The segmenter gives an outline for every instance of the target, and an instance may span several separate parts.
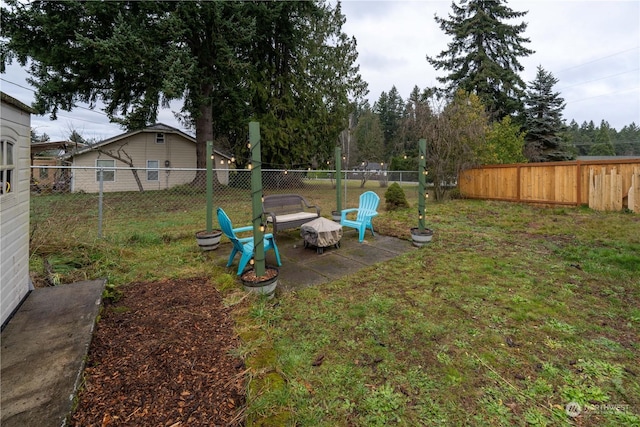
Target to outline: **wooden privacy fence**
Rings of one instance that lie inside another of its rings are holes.
[[[573,161],[541,163],[529,163],[485,166],[480,168],[468,169],[460,173],[458,183],[461,194],[465,197],[472,198],[555,205],[586,205],[589,201],[589,194],[590,170],[594,169],[601,172],[610,173],[614,168],[621,177],[621,186],[624,198],[632,184],[632,176],[636,176],[635,180],[637,189],[638,179],[634,172],[634,168],[640,168],[640,158],[634,159]],[[634,210],[630,204],[629,209]]]

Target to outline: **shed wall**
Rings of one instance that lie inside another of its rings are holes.
[[[4,140],[13,142],[15,150],[15,172],[10,193],[0,195],[0,315],[3,326],[12,313],[26,296],[31,288],[29,273],[29,219],[30,187],[30,113],[3,101],[0,108],[0,137]]]

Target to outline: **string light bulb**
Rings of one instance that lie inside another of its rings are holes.
[[[251,264],[249,265],[254,265],[254,260],[252,257],[249,262]]]
[[[250,162],[248,165],[248,170],[251,170],[252,169],[252,165]]]
[[[250,141],[247,145],[247,148],[250,149],[251,149],[251,145]]]
[[[265,225],[263,224],[261,224],[259,228],[261,232],[264,232],[265,230]]]
[[[224,159],[221,159],[220,162],[221,165],[224,165]]]

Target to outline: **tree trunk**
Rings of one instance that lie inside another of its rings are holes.
[[[206,188],[206,142],[214,140],[212,120],[213,120],[213,109],[210,97],[212,89],[212,85],[208,84],[203,84],[201,88],[202,92],[202,97],[206,100],[199,107],[199,111],[198,116],[195,121],[196,131],[196,166],[198,170],[192,183],[196,187]],[[217,174],[213,173],[213,177],[214,185],[219,185]],[[216,168],[215,162],[212,168]]]
[[[135,180],[138,186],[138,188],[140,192],[144,192],[144,189],[138,173],[137,169],[133,168],[133,165],[131,165],[131,170]]]

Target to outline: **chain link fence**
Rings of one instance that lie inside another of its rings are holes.
[[[99,238],[130,240],[137,237],[131,230],[139,229],[141,234],[152,232],[159,236],[174,238],[206,229],[206,169],[85,168],[66,166],[32,166],[31,221],[32,244],[43,239],[54,239],[57,234],[64,234],[66,239],[72,237],[79,242]],[[263,195],[293,193],[303,196],[309,203],[320,207],[322,216],[330,218],[337,205],[336,172],[329,170],[262,170]],[[357,207],[360,194],[368,190],[375,191],[381,198],[380,210],[384,210],[384,194],[389,183],[397,182],[404,188],[408,200],[413,204],[417,202],[417,171],[341,171],[341,188],[342,208]],[[221,169],[214,171],[213,203],[214,211],[214,228],[218,228],[214,210],[222,206],[236,226],[248,224],[251,218],[250,170]]]

